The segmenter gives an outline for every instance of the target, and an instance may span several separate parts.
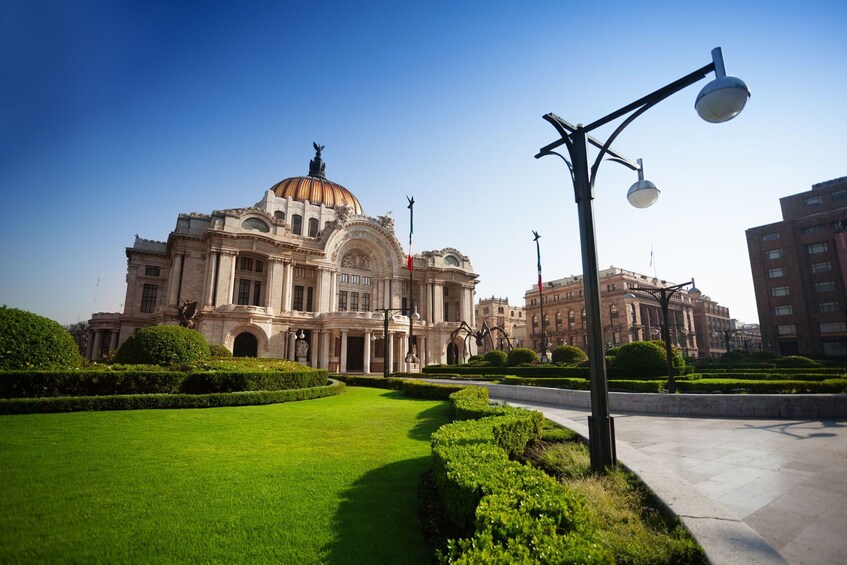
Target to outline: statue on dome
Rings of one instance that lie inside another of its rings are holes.
[[[315,142],[313,142],[313,146],[316,151],[316,155],[314,159],[310,160],[309,171],[309,176],[312,177],[325,178],[325,168],[326,164],[322,161],[321,154],[325,146],[319,145]]]

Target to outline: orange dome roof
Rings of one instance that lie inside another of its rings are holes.
[[[358,215],[362,214],[362,207],[358,200],[348,189],[337,183],[327,180],[324,174],[325,166],[321,158],[321,152],[324,147],[313,143],[317,155],[310,162],[309,176],[294,177],[283,180],[272,186],[270,190],[279,198],[289,198],[300,202],[307,201],[316,205],[323,205],[330,208],[337,208],[345,206],[351,207],[354,213]]]

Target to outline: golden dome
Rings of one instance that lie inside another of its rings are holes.
[[[312,204],[325,206],[334,209],[345,206],[351,207],[354,214],[362,215],[362,208],[357,198],[347,189],[341,185],[326,179],[325,174],[325,165],[321,158],[321,152],[324,147],[313,143],[317,154],[310,162],[309,176],[294,177],[283,180],[272,186],[270,190],[279,198],[290,198],[299,202],[307,201]]]

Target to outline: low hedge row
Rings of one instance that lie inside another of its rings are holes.
[[[92,370],[21,371],[0,371],[0,398],[26,398],[72,396],[100,396],[154,394],[203,394],[248,391],[270,391],[296,389],[327,385],[327,370],[280,371],[191,372],[159,370],[139,370],[105,371],[96,369]]]
[[[149,409],[200,408],[270,404],[306,400],[341,394],[345,388],[344,383],[336,382],[325,386],[292,390],[236,392],[230,393],[196,394],[155,394],[100,396],[85,396],[34,398],[0,399],[0,415],[59,412]]]
[[[834,376],[847,374],[847,370],[843,367],[811,367],[801,368],[779,367],[755,368],[737,365],[732,367],[697,366],[694,371],[698,373],[721,374],[727,373],[736,374],[749,374],[751,375],[760,374],[808,375],[807,374]]]
[[[503,379],[503,385],[534,386],[573,390],[590,390],[590,382],[586,379],[548,378],[525,378],[508,376]],[[647,392],[654,393],[661,392],[665,387],[667,381],[654,379],[646,380],[608,379],[608,390],[615,392]]]
[[[754,372],[748,371],[730,371],[718,373],[710,372],[697,372],[687,376],[691,380],[706,378],[737,379],[746,380],[760,380],[764,381],[773,380],[792,380],[815,381],[822,381],[834,378],[843,378],[847,376],[843,373],[821,373],[816,371],[808,373],[800,372],[789,372],[783,370]]]
[[[400,391],[407,397],[438,400],[447,400],[451,394],[463,389],[463,385],[453,385],[430,383],[418,379],[414,380],[399,378],[391,378],[344,375],[333,375],[334,379],[340,380],[350,386],[360,386]]]
[[[511,375],[528,378],[555,378],[588,379],[590,375],[588,366],[570,367],[548,365],[544,366],[516,367],[449,366],[437,365],[422,368],[423,373],[436,377],[442,374],[485,377],[490,376]],[[643,380],[652,379],[661,380],[667,377],[666,372],[652,372],[641,369],[634,369],[619,367],[607,366],[607,374],[610,379],[620,379],[627,380],[636,379]],[[675,374],[680,376],[693,373],[696,368],[689,366],[675,368]]]
[[[713,393],[734,394],[741,393],[774,394],[847,393],[847,379],[828,379],[823,382],[798,380],[754,380],[707,378],[702,378],[694,381],[677,381],[677,387],[681,392],[696,393]]]
[[[450,396],[458,412],[482,414],[486,416],[478,420],[461,420],[442,427],[432,435],[435,480],[449,517],[466,538],[450,541],[444,560],[451,563],[613,563],[615,558],[595,542],[596,537],[588,523],[584,499],[542,471],[509,459],[509,453],[522,453],[528,441],[540,436],[542,414],[514,408],[488,406],[487,389],[471,387]]]

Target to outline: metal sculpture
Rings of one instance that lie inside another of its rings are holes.
[[[495,347],[492,332],[496,331],[500,333],[500,342],[506,344],[506,351],[510,352],[512,348],[511,340],[508,334],[502,327],[496,326],[492,328],[484,321],[481,329],[476,330],[464,321],[461,321],[459,326],[451,334],[450,342],[454,343],[459,333],[464,332],[462,358],[463,363],[469,347],[469,341],[473,336],[477,347],[484,347],[486,337],[488,341],[491,350],[500,349]]]
[[[197,301],[190,302],[187,300],[183,300],[182,304],[177,307],[177,316],[180,326],[192,329],[196,329],[196,323],[195,319],[197,312]]]

